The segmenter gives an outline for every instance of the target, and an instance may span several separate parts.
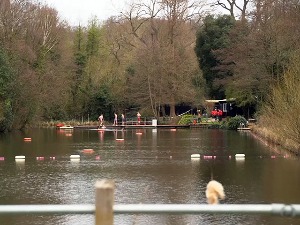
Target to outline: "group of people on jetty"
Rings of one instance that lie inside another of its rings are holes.
[[[98,118],[99,128],[104,126],[104,117],[102,113]],[[114,120],[113,125],[116,126],[118,125],[118,117],[117,113],[114,113]],[[139,126],[141,122],[141,115],[138,111],[137,114],[137,122]],[[122,126],[123,125],[125,125],[126,119],[125,120],[125,116],[122,112],[121,117]]]
[[[222,120],[223,112],[221,109],[214,108],[211,113],[212,117],[216,119],[217,121],[221,121]]]

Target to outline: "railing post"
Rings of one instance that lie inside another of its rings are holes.
[[[113,217],[114,217],[113,213],[114,193],[114,181],[110,180],[100,180],[102,181],[97,181],[95,186],[96,190],[95,209],[95,225],[113,225]]]

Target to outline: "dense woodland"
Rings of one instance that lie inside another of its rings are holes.
[[[299,85],[299,68],[293,70],[300,48],[300,4],[299,0],[182,0],[151,0],[146,3],[132,3],[118,16],[112,17],[105,21],[100,21],[96,18],[91,18],[87,27],[79,25],[75,27],[60,19],[55,9],[31,0],[0,0],[0,130],[21,129],[38,121],[63,120],[88,118],[95,121],[101,112],[107,118],[111,118],[114,112],[120,113],[140,110],[143,116],[176,116],[178,106],[202,107],[205,99],[236,98],[238,105],[247,108],[256,108],[260,116],[273,114],[279,100],[283,100],[287,103],[284,107],[300,106],[297,87],[284,99],[273,99],[277,89],[286,94],[284,87],[288,79],[293,79],[293,83]],[[285,112],[290,109],[280,108]],[[263,104],[264,109],[259,110]]]

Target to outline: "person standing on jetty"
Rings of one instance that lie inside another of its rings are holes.
[[[141,119],[141,115],[138,111],[137,113],[137,117],[138,125],[140,125]]]
[[[118,124],[117,117],[118,119],[117,113],[114,113],[114,121],[113,125],[116,126]]]
[[[98,118],[99,124],[99,129],[102,125],[103,127],[103,124],[104,118],[102,113]]]
[[[122,125],[125,125],[125,116],[122,112],[121,117],[122,121]]]

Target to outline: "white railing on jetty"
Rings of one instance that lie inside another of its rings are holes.
[[[177,116],[179,116],[180,117],[192,111],[192,109],[189,110]]]
[[[0,205],[0,215],[23,214],[95,214],[95,225],[113,225],[114,214],[203,214],[201,213],[210,214],[261,214],[278,215],[292,217],[300,217],[300,204],[284,205],[286,204],[222,204],[218,205],[196,204],[124,204],[114,205],[114,182],[109,180],[103,180],[96,183],[96,198],[95,205],[91,204],[79,205]]]

